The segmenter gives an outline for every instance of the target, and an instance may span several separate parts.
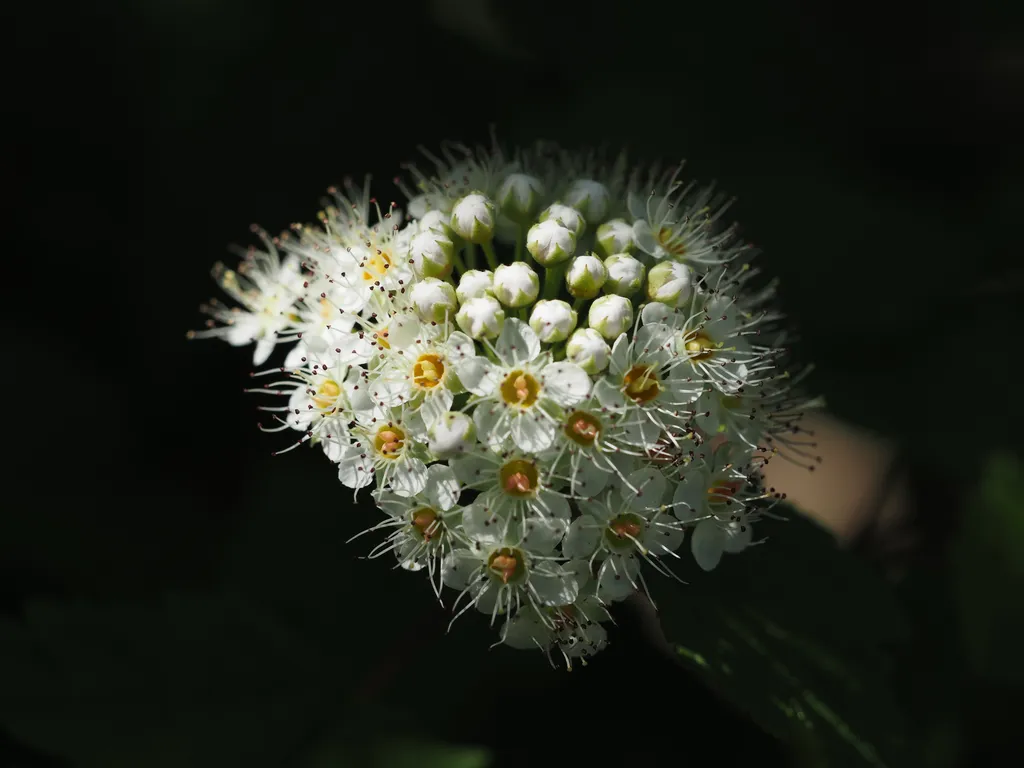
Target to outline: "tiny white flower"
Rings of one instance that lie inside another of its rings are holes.
[[[536,303],[532,310],[529,322],[530,326],[542,342],[549,343],[564,341],[575,328],[577,321],[577,314],[567,302],[559,300],[543,300]]]
[[[544,266],[552,266],[568,260],[574,254],[576,246],[576,235],[571,230],[555,220],[549,220],[533,225],[528,232],[526,244],[527,249],[537,262]]]
[[[493,236],[496,219],[496,212],[494,204],[484,195],[479,193],[472,193],[458,200],[453,207],[450,220],[450,227],[458,235],[469,242],[480,244],[490,242]]]
[[[526,306],[533,303],[539,294],[540,284],[538,275],[529,265],[523,262],[514,262],[510,264],[502,264],[494,271],[493,286],[494,295],[503,305],[514,308]]]
[[[629,253],[635,245],[632,225],[624,220],[620,219],[613,219],[602,224],[597,230],[596,238],[598,248],[606,257],[619,253]]]
[[[640,291],[644,284],[646,269],[643,263],[627,253],[614,253],[606,258],[604,263],[608,273],[608,278],[603,287],[605,292],[622,296],[630,296]]]
[[[410,246],[410,255],[413,262],[413,269],[417,276],[423,278],[446,278],[452,273],[453,265],[454,242],[445,234],[429,230],[420,232],[412,238]]]
[[[370,485],[376,477],[378,488],[391,491],[400,496],[411,497],[422,491],[427,481],[425,450],[413,441],[405,424],[399,419],[375,418],[353,429],[353,442],[340,448],[338,460],[338,476],[342,484],[356,491]]]
[[[417,315],[425,323],[443,323],[455,315],[458,308],[458,302],[455,290],[449,283],[435,278],[427,278],[416,283],[411,290],[411,301]]]
[[[441,459],[447,459],[465,454],[473,450],[476,446],[476,432],[475,425],[471,417],[465,413],[456,411],[446,413],[432,425],[428,435],[428,447],[432,454]]]
[[[610,357],[610,347],[603,336],[596,330],[592,328],[582,328],[576,330],[569,339],[566,348],[566,355],[567,359],[577,364],[588,374],[596,374],[604,370],[608,365]]]
[[[511,173],[502,183],[498,190],[496,198],[501,210],[502,214],[517,222],[527,222],[536,211],[544,194],[544,189],[542,181],[535,177],[520,173]]]
[[[488,270],[468,270],[461,275],[456,291],[457,298],[461,305],[472,299],[487,296],[493,296],[493,273]]]
[[[574,298],[589,299],[596,297],[599,293],[607,278],[607,271],[601,259],[591,253],[574,258],[570,263],[566,273],[565,280],[568,291]]]
[[[690,299],[693,291],[691,270],[686,264],[672,261],[661,261],[650,270],[647,281],[647,295],[650,300],[674,307],[681,307]]]
[[[572,183],[563,198],[565,203],[578,211],[592,224],[602,222],[608,213],[610,205],[610,194],[608,188],[599,182],[591,179],[579,179]]]
[[[586,230],[586,221],[581,212],[572,206],[559,203],[554,203],[542,211],[538,218],[540,222],[555,221],[570,230],[577,239],[583,235]]]
[[[588,323],[589,327],[599,332],[605,339],[614,340],[631,328],[633,324],[633,310],[630,301],[623,297],[615,295],[607,295],[597,299],[591,304],[588,315]]]
[[[486,295],[473,298],[462,304],[456,316],[456,323],[460,329],[474,339],[479,340],[496,338],[502,330],[505,320],[505,312],[497,300],[491,296]]]

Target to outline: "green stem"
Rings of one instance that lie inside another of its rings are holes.
[[[518,318],[524,322],[528,322],[527,308],[525,306],[518,308],[517,313]]]
[[[489,266],[492,271],[497,269],[499,262],[495,252],[491,240],[482,244],[483,250]]]
[[[581,309],[588,300],[582,297],[578,297],[574,299],[572,307],[575,312],[580,313]]]
[[[462,258],[458,251],[453,251],[452,259],[456,274],[460,276],[466,272],[467,270]]]
[[[501,361],[499,360],[494,352],[489,345],[485,344],[481,342],[477,342],[479,346],[483,351],[484,355],[492,362],[500,365]]]
[[[475,269],[476,267],[476,256],[475,245],[468,241],[465,246],[465,263],[470,270]]]
[[[563,341],[552,345],[550,350],[552,353],[554,361],[559,361],[564,359],[566,355],[566,346],[567,342]]]
[[[568,265],[567,261],[545,268],[545,272],[543,290],[543,298],[549,300],[558,298]]]

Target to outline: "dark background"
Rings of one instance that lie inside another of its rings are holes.
[[[340,491],[328,464],[298,452],[271,458],[281,441],[257,432],[248,352],[183,337],[202,322],[196,306],[216,291],[207,271],[232,243],[247,245],[250,222],[274,231],[314,217],[322,191],[348,174],[373,173],[379,198],[401,200],[390,181],[401,163],[446,139],[486,143],[490,123],[510,145],[550,137],[571,147],[605,143],[647,160],[687,158],[690,178],[716,181],[739,198],[733,212],[782,283],[782,302],[802,334],[801,355],[819,366],[811,381],[837,416],[899,441],[909,456],[957,490],[966,510],[988,456],[1014,451],[1021,424],[1016,360],[1020,301],[1021,123],[1024,57],[1012,8],[993,2],[941,8],[923,3],[609,4],[528,0],[493,11],[489,28],[467,4],[380,5],[160,1],[131,8],[90,2],[74,10],[39,8],[11,25],[16,63],[8,68],[7,125],[15,136],[5,175],[15,207],[11,375],[15,482],[0,527],[0,591],[8,680],[0,680],[4,745],[14,765],[96,764],[101,765],[305,765],[303,755],[344,727],[382,733],[488,746],[503,760],[570,761],[582,755],[634,760],[659,755],[784,764],[780,748],[682,669],[657,655],[637,622],[623,616],[616,643],[597,663],[568,675],[548,671],[542,658],[495,649],[483,623],[470,616],[444,637],[447,619],[423,582],[358,559],[362,544],[343,542],[375,519]],[[939,763],[920,741],[908,751],[915,764],[982,764],[1017,742],[999,716],[1016,701],[1014,679],[976,679],[942,611],[956,611],[948,554],[952,495],[923,515],[943,521],[932,558],[911,573],[934,604],[914,634],[922,654],[950,641],[951,709],[921,731],[958,733]]]

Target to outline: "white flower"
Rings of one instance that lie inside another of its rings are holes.
[[[599,182],[591,179],[580,179],[573,182],[564,196],[564,203],[579,211],[586,220],[592,223],[602,222],[608,213],[610,204],[610,195],[607,187]]]
[[[485,195],[478,193],[472,193],[460,199],[453,207],[450,220],[450,228],[461,237],[470,242],[479,244],[488,242],[492,239],[496,218],[495,206]]]
[[[461,275],[456,291],[459,303],[464,304],[471,299],[487,296],[493,296],[493,275],[492,271],[468,270]]]
[[[640,290],[644,284],[646,269],[643,263],[627,253],[614,253],[607,257],[604,263],[608,274],[608,278],[603,287],[605,292],[622,296],[631,296]]]
[[[633,225],[621,219],[614,219],[603,223],[597,230],[596,237],[598,249],[606,256],[610,256],[614,254],[630,252],[634,246]]]
[[[526,306],[533,303],[539,294],[540,286],[538,275],[530,266],[523,262],[514,262],[507,265],[503,264],[498,266],[494,272],[493,289],[495,297],[506,306],[514,308]]]
[[[496,363],[484,357],[465,357],[456,362],[456,369],[462,385],[476,396],[474,414],[478,435],[492,445],[501,447],[509,437],[521,450],[532,452],[540,451],[550,446],[559,423],[554,414],[587,398],[592,386],[589,376],[576,364],[569,362],[552,363],[550,352],[542,352],[538,336],[528,325],[511,317],[506,323],[493,349]]]
[[[586,254],[575,258],[571,261],[566,274],[565,280],[568,291],[574,298],[589,299],[596,297],[599,293],[607,278],[607,271],[603,262],[596,256],[592,254]]]
[[[502,183],[497,193],[496,198],[503,214],[516,222],[527,222],[536,211],[544,192],[543,184],[539,178],[520,173],[511,173]]]
[[[529,322],[530,326],[542,342],[551,343],[566,340],[577,324],[577,314],[568,303],[560,300],[543,300],[536,303],[533,307]]]
[[[454,243],[447,235],[427,229],[420,232],[412,238],[410,246],[410,253],[413,263],[413,269],[418,277],[435,278],[446,278],[452,273],[453,265]]]
[[[607,295],[597,299],[591,304],[588,315],[588,323],[589,327],[599,332],[605,339],[612,340],[617,338],[631,328],[633,324],[633,311],[632,306],[628,299],[615,295]]]
[[[455,290],[449,283],[435,278],[426,278],[413,286],[411,293],[411,301],[418,317],[426,323],[442,323],[454,316],[458,308],[458,302]]]
[[[456,316],[456,322],[460,329],[474,339],[478,340],[494,338],[500,333],[505,321],[505,312],[497,300],[491,296],[486,295],[476,298],[471,298],[461,306]]]
[[[539,222],[554,221],[569,229],[577,239],[583,235],[586,230],[586,222],[580,211],[568,205],[558,203],[554,203],[541,212],[538,218]]]
[[[571,230],[555,220],[548,220],[532,226],[527,235],[526,248],[538,263],[545,266],[552,266],[568,260],[575,253],[576,243],[576,235]]]
[[[391,491],[400,496],[412,497],[424,489],[427,479],[426,465],[423,460],[424,452],[411,438],[407,426],[397,419],[382,417],[374,417],[359,425],[353,431],[353,442],[340,448],[338,462],[339,479],[343,485],[356,491],[369,485],[376,477],[378,488]]]
[[[435,422],[430,429],[428,435],[428,447],[431,453],[440,459],[445,459],[459,456],[467,453],[476,448],[476,432],[475,425],[471,417],[462,412],[448,412]]]
[[[611,348],[600,333],[592,328],[582,328],[575,331],[570,338],[566,347],[566,355],[567,359],[577,364],[588,374],[596,374],[605,369],[609,362]]]
[[[691,297],[693,288],[690,268],[686,264],[669,261],[663,261],[655,265],[650,271],[647,282],[647,296],[652,301],[663,303],[673,307],[682,307]]]

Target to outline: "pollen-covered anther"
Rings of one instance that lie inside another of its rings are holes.
[[[440,384],[445,372],[444,362],[439,355],[428,353],[420,356],[416,361],[413,368],[413,380],[415,385],[421,388],[428,389],[435,387]]]
[[[504,493],[516,497],[527,497],[532,496],[537,492],[539,485],[539,477],[537,467],[530,461],[518,459],[509,462],[502,467],[499,473],[500,486]]]
[[[521,370],[514,370],[507,375],[500,386],[502,399],[506,404],[526,408],[533,406],[536,402],[540,393],[540,384],[532,375]]]
[[[646,403],[657,397],[661,389],[657,374],[653,366],[647,365],[634,365],[625,375],[623,379],[625,394],[638,403]]]
[[[601,423],[595,416],[583,411],[575,411],[569,415],[565,428],[565,433],[568,438],[579,445],[590,446],[597,440],[601,431]]]
[[[392,425],[381,427],[375,438],[375,446],[378,452],[386,458],[396,458],[398,454],[404,446],[405,438],[405,433],[400,429]]]
[[[488,567],[490,571],[500,578],[503,584],[507,584],[518,576],[522,571],[523,564],[521,555],[517,550],[509,548],[503,548],[493,553],[489,558]]]
[[[427,508],[423,508],[413,512],[411,520],[412,527],[422,536],[425,542],[429,542],[434,539],[439,538],[442,532],[442,524],[437,514],[433,509]]]

